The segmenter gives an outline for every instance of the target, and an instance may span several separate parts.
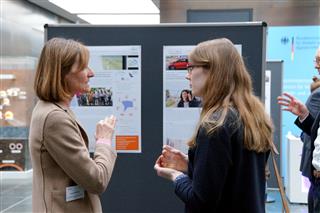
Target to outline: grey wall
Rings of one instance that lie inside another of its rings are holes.
[[[276,0],[267,0],[269,1],[261,0],[257,1],[251,0],[212,0],[199,1],[195,0],[160,0],[160,15],[161,23],[183,23],[187,22],[187,10],[217,10],[240,9],[253,9],[253,21],[263,21],[267,22],[269,26],[283,26],[306,25],[320,25],[320,0],[288,0],[284,1]]]
[[[252,15],[252,9],[235,9],[233,10],[188,10],[187,13],[187,22],[246,22],[251,21],[253,20]]]
[[[8,72],[4,70],[14,68],[22,72],[26,69],[30,69],[30,64],[22,64],[18,66],[19,61],[28,57],[38,58],[44,42],[44,24],[49,23],[53,24],[62,23],[70,23],[65,20],[37,6],[32,4],[25,0],[0,0],[0,27],[0,41],[0,69],[1,73]],[[4,126],[0,125],[0,144],[3,140],[10,139],[20,139],[27,141],[29,129],[28,126],[15,126],[10,124]],[[27,92],[27,100],[20,106],[11,106],[10,109],[19,107],[24,114],[29,118],[36,101],[35,95],[31,92]],[[30,79],[23,81],[25,83],[18,83],[17,79],[9,86],[17,86],[21,88],[32,88],[33,74],[32,72]],[[25,165],[26,170],[31,168],[28,150],[25,155],[26,160]],[[1,82],[0,87],[2,89],[7,89],[5,82]],[[13,110],[16,114],[17,109]],[[14,61],[11,63],[10,60]]]
[[[44,33],[43,26],[47,23],[51,24],[62,23],[68,23],[67,21],[51,13],[32,4],[25,0],[1,0],[1,4],[0,23],[1,27],[0,31],[1,35],[0,56],[27,56],[38,57],[40,53],[43,44],[44,38]]]

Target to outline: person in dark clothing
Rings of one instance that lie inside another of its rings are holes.
[[[234,212],[261,213],[265,212],[265,166],[266,152],[273,147],[272,138],[272,125],[270,119],[266,113],[262,104],[252,93],[252,83],[242,58],[230,40],[223,38],[203,42],[197,45],[195,49],[190,52],[189,59],[190,63],[188,69],[188,73],[186,77],[189,81],[194,95],[202,98],[202,109],[199,121],[193,136],[188,143],[189,147],[188,156],[180,151],[169,146],[164,146],[161,154],[156,161],[154,168],[159,176],[173,181],[176,195],[185,203],[185,212],[190,213]]]
[[[320,129],[319,127],[320,115],[319,111],[320,95],[320,88],[317,88],[317,78],[313,78],[314,83],[310,87],[314,90],[308,99],[305,105],[303,104],[293,96],[287,93],[284,93],[283,96],[278,97],[278,103],[282,106],[284,106],[283,110],[288,111],[297,116],[295,123],[303,132],[302,137],[302,141],[304,142],[300,167],[303,175],[309,178],[310,182],[310,186],[308,194],[308,213],[320,213],[320,137],[319,133]],[[320,75],[320,46],[317,50],[315,57],[315,69],[317,69]]]
[[[189,102],[189,107],[201,107],[201,100],[199,100],[194,96],[192,95],[192,91],[189,91],[188,97],[190,101]]]
[[[309,179],[311,183],[309,190],[308,197],[308,213],[319,213],[320,211],[320,154],[319,156],[320,135],[318,134],[320,130],[319,126],[320,118],[320,113],[318,113],[316,117],[312,116],[307,107],[293,96],[285,92],[282,96],[278,97],[278,103],[282,106],[284,106],[283,110],[290,112],[299,117],[295,120],[295,124],[303,131],[310,136],[311,141],[310,146],[311,144],[311,154],[309,158],[308,157],[308,162],[310,170],[308,173],[310,175]],[[315,145],[316,141],[318,147],[316,151]]]
[[[310,179],[312,178],[311,168],[311,164],[308,162],[311,160],[309,160],[312,156],[311,143],[311,139],[309,135],[304,132],[302,132],[301,136],[301,140],[303,143],[302,155],[301,157],[300,170],[302,173],[302,175]],[[320,85],[315,85],[318,83],[314,82],[311,84],[311,88],[315,89],[311,92],[311,93],[306,102],[306,106],[313,118],[315,118],[319,112],[320,108]],[[317,88],[315,87],[318,86]]]

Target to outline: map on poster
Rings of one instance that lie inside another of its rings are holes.
[[[93,70],[95,75],[91,78],[89,83],[91,88],[90,92],[83,94],[77,94],[73,99],[71,108],[75,113],[78,119],[87,132],[89,139],[89,149],[91,153],[94,149],[95,145],[95,140],[94,136],[96,124],[98,121],[112,114],[117,117],[117,122],[114,136],[113,145],[118,152],[123,153],[141,153],[141,46],[89,46],[90,56],[89,67]]]
[[[198,121],[200,117],[202,99],[193,95],[189,82],[186,78],[188,62],[188,55],[195,46],[164,46],[163,49],[163,112],[163,145],[169,145],[186,153],[188,152],[187,142],[193,135]],[[235,45],[240,55],[242,51],[242,45]]]

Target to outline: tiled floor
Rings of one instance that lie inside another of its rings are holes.
[[[268,194],[269,196],[275,199],[275,202],[266,204],[266,213],[281,213],[282,207],[281,197],[279,191],[277,191],[271,190],[273,191],[269,191]],[[308,211],[307,205],[305,204],[291,204],[289,203],[290,212],[293,213],[307,213]]]
[[[17,180],[2,180],[0,177],[0,213],[26,213],[31,212],[31,193],[32,183],[31,178],[27,179]],[[280,196],[278,191],[269,191],[269,195],[277,200],[273,203],[268,203],[266,206],[266,213],[281,213],[281,201]],[[305,205],[294,204],[290,204],[291,213],[307,213],[307,206]]]
[[[0,179],[0,213],[12,213],[16,212],[23,213],[31,212],[32,207],[31,204],[31,200],[32,182],[31,178],[29,179],[25,179],[9,180],[5,179],[5,180]]]

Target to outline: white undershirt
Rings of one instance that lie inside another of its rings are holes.
[[[317,131],[317,136],[314,142],[315,149],[313,151],[313,157],[312,164],[317,171],[320,171],[320,124],[319,122],[319,127]]]

